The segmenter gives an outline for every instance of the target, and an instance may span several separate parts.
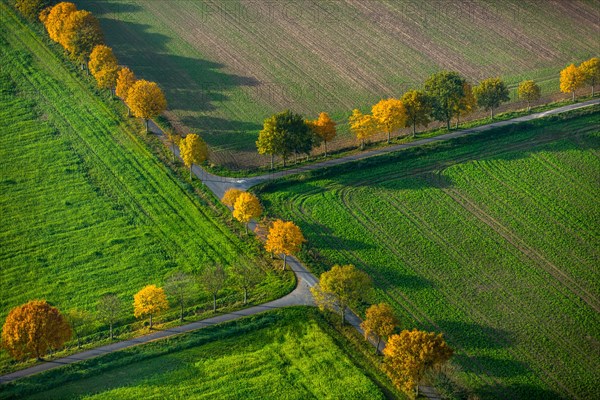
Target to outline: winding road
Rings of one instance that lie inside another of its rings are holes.
[[[46,362],[12,373],[0,376],[0,384],[36,374],[45,371],[117,351],[133,346],[150,342],[181,334],[277,308],[300,305],[315,305],[309,289],[316,284],[317,279],[296,257],[288,257],[288,265],[297,277],[297,286],[292,292],[281,298],[264,304],[190,323],[181,326],[154,332],[143,336],[114,343]],[[383,148],[349,155],[279,172],[248,178],[237,178],[223,177],[211,174],[196,166],[192,167],[194,173],[220,200],[227,189],[234,188],[246,190],[257,184],[287,176],[390,153],[409,148],[469,135],[494,128],[537,119],[593,105],[600,104],[600,99],[594,99],[585,102],[577,103],[538,113],[468,129],[456,131],[430,138],[421,139],[410,143],[394,145]],[[347,321],[362,333],[360,326],[361,319],[349,310]],[[432,399],[440,398],[432,387],[421,387],[422,392]],[[163,131],[150,120],[149,128],[154,134],[163,135]],[[175,153],[179,156],[178,148]]]

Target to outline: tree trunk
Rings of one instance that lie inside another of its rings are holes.
[[[417,383],[416,388],[416,396],[418,399],[419,393],[419,386]]]
[[[494,112],[493,106],[492,108],[490,108],[491,117],[492,121],[494,117],[494,113],[493,110]]]
[[[286,165],[287,157],[284,156],[283,159],[283,166],[285,169]]]
[[[327,141],[324,141],[325,153],[325,157],[327,157]]]
[[[247,294],[248,290],[245,286],[244,291],[244,304],[247,304]]]
[[[286,257],[287,257],[285,253],[283,259],[284,260],[283,267],[284,272],[286,268]]]
[[[378,335],[377,345],[376,346],[375,354],[378,354],[379,352],[379,347],[381,339]]]
[[[145,120],[145,123],[146,133],[150,132],[149,131],[149,126],[148,119],[143,119]]]
[[[449,117],[447,120],[447,130],[449,131],[451,130],[451,126],[450,125],[451,121]]]
[[[528,104],[527,111],[528,113],[530,110],[530,102],[528,99],[527,104]]]
[[[592,97],[594,97],[594,85],[592,85]]]
[[[387,142],[389,145],[390,141],[390,137],[391,133],[389,130],[387,133]]]
[[[457,118],[455,128],[458,129],[459,125],[459,118],[460,118],[457,114]]]
[[[173,140],[171,148],[172,150],[172,161],[174,164],[175,160],[175,144]]]
[[[77,345],[79,349],[81,348],[81,344],[80,337],[77,331],[77,330],[74,329],[74,330],[76,337],[77,341]]]
[[[341,312],[342,321],[342,325],[346,324],[345,323],[345,308],[344,306],[340,306]]]
[[[150,324],[149,328],[151,331],[153,324],[152,313],[151,315],[150,313]]]
[[[274,154],[271,154],[271,170],[275,169],[274,168]]]
[[[113,340],[113,324],[114,323],[110,322],[109,327],[110,336],[110,340]]]
[[[245,233],[248,234],[248,223],[246,223],[245,226]]]
[[[574,103],[575,99],[575,92],[573,89],[572,94],[572,100]]]
[[[217,312],[216,311],[216,293],[213,293],[213,313]]]
[[[416,121],[413,121],[413,125],[412,136],[414,138],[416,134]]]
[[[180,321],[183,322],[184,320],[184,303],[183,299],[181,299],[180,304]]]
[[[360,150],[364,150],[365,146],[364,139],[361,139]]]

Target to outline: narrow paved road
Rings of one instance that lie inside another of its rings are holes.
[[[220,315],[203,320],[164,330],[154,332],[144,336],[107,345],[36,365],[7,375],[0,376],[0,384],[36,374],[45,371],[124,349],[133,346],[204,328],[213,325],[266,311],[272,309],[297,305],[315,305],[309,288],[316,284],[317,278],[304,267],[301,262],[294,257],[288,257],[288,264],[297,277],[297,286],[291,293],[279,299],[260,305],[234,312]],[[194,174],[205,183],[210,190],[220,199],[228,188],[237,188],[246,190],[253,186],[266,181],[303,172],[336,165],[389,153],[404,149],[463,136],[484,131],[492,128],[514,124],[593,105],[600,103],[600,98],[589,101],[578,103],[539,113],[469,129],[457,131],[435,137],[418,140],[410,143],[391,146],[385,148],[367,151],[335,159],[328,160],[289,170],[248,178],[236,178],[222,177],[211,174],[196,166],[193,169]],[[348,309],[347,321],[362,334],[360,326],[361,319]],[[422,393],[432,400],[440,397],[432,387],[421,387]],[[163,135],[159,127],[150,120],[150,128],[153,133]],[[380,350],[384,347],[384,343],[380,343]],[[176,153],[179,157],[179,151],[176,147]],[[250,228],[255,228],[253,223]]]

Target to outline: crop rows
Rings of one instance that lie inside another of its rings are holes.
[[[330,263],[354,263],[371,274],[380,290],[380,295],[395,306],[405,327],[417,326],[446,333],[450,343],[459,348],[457,361],[466,369],[462,378],[483,395],[500,398],[572,397],[585,398],[594,393],[594,383],[600,366],[594,342],[599,337],[597,252],[598,244],[597,182],[600,165],[597,155],[598,132],[593,128],[597,113],[540,128],[491,134],[489,139],[474,138],[439,150],[398,156],[396,160],[366,168],[355,167],[334,175],[333,171],[302,182],[289,181],[266,190],[263,195],[272,213],[295,220],[307,234],[311,246]]]

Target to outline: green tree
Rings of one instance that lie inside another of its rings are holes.
[[[118,320],[121,316],[123,309],[122,303],[116,294],[109,293],[103,296],[99,301],[97,307],[97,312],[99,317],[101,321],[109,325],[110,339],[113,340],[113,326]]]
[[[527,111],[531,110],[530,109],[530,103],[533,101],[537,101],[541,96],[541,90],[539,86],[532,80],[527,80],[520,83],[518,88],[518,92],[519,98],[523,99],[527,101]]]
[[[446,122],[448,131],[451,129],[450,124],[452,118],[456,115],[458,103],[464,96],[464,87],[465,79],[455,72],[444,71],[431,75],[425,82],[425,90],[432,102],[432,114],[433,118],[441,122]]]
[[[478,105],[486,110],[490,110],[490,116],[492,120],[494,117],[494,109],[498,107],[501,103],[510,100],[509,91],[504,82],[499,78],[489,78],[480,82],[480,84],[472,89]]]
[[[259,154],[269,154],[271,157],[271,166],[272,170],[274,166],[274,156],[278,155],[282,157],[285,167],[287,158],[292,154],[309,154],[316,142],[316,137],[309,128],[302,116],[287,110],[265,119],[263,129],[259,132],[259,137],[256,143]]]
[[[401,99],[402,102],[406,111],[406,118],[405,127],[412,127],[412,136],[414,137],[416,133],[416,126],[418,125],[426,127],[430,121],[430,115],[432,110],[430,98],[424,91],[416,90],[412,90],[404,94]]]
[[[72,309],[67,312],[66,317],[75,335],[77,342],[78,348],[81,348],[81,338],[89,334],[91,327],[92,317],[90,313],[84,310],[78,309]]]
[[[340,313],[343,325],[345,322],[345,316],[346,308],[357,305],[360,301],[365,300],[371,289],[371,281],[368,275],[364,272],[357,269],[352,265],[347,265],[343,266],[335,265],[331,270],[321,274],[319,281],[311,290],[317,304],[320,309],[329,309]]]

